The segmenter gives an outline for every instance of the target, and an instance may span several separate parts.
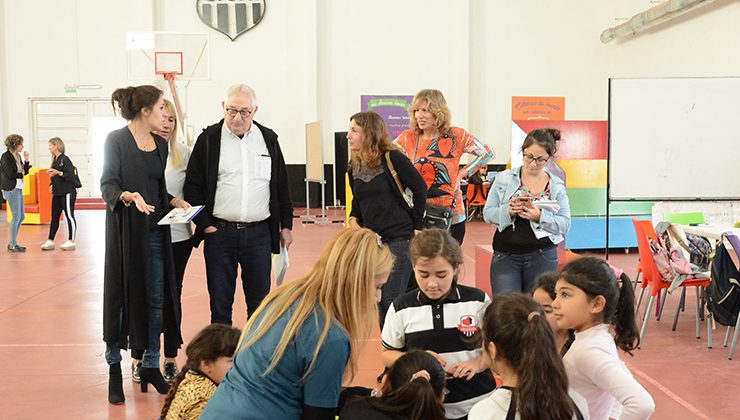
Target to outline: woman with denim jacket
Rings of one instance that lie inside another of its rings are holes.
[[[488,196],[483,213],[485,222],[496,225],[497,229],[493,241],[494,254],[489,272],[493,295],[509,292],[520,292],[531,293],[538,275],[544,272],[558,270],[557,244],[562,242],[570,227],[570,206],[563,181],[545,169],[546,162],[557,152],[557,143],[560,139],[560,131],[552,128],[531,130],[522,145],[523,165],[498,174]]]

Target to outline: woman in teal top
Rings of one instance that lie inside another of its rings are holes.
[[[359,341],[368,338],[377,315],[377,304],[380,300],[381,288],[387,279],[393,264],[393,256],[386,246],[382,245],[377,235],[368,229],[346,229],[325,248],[316,264],[306,276],[279,287],[268,295],[246,325],[232,367],[201,415],[201,419],[334,419],[343,378],[351,378],[357,370],[359,347]]]

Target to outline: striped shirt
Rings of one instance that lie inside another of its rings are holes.
[[[448,367],[455,363],[474,359],[482,355],[482,350],[471,341],[472,334],[477,331],[485,309],[490,302],[490,298],[481,290],[456,284],[447,297],[437,301],[431,300],[418,289],[396,298],[389,308],[381,336],[383,346],[389,350],[406,351],[413,349],[436,351],[446,362]],[[473,405],[480,400],[488,396],[495,387],[495,382],[490,372],[486,370],[477,374],[469,381],[464,378],[447,377],[446,388],[449,392],[445,396],[445,409],[447,417],[453,419],[466,416]]]

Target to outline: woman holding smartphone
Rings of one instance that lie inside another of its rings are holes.
[[[537,277],[544,272],[558,270],[557,245],[562,242],[570,226],[570,211],[568,199],[563,181],[545,169],[546,162],[557,152],[557,143],[560,139],[560,131],[552,128],[532,130],[527,136],[522,146],[523,165],[498,174],[488,196],[483,213],[484,221],[497,227],[493,241],[494,254],[490,270],[493,295],[509,292],[531,293]]]

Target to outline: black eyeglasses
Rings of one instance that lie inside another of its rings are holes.
[[[249,109],[245,108],[246,109],[240,109],[234,108],[228,107],[230,108],[226,108],[226,112],[230,117],[234,117],[238,114],[243,118],[250,116],[253,111]]]
[[[548,158],[544,158],[540,157],[536,158],[532,155],[524,152],[523,157],[526,162],[526,163],[530,164],[534,162],[538,165],[542,165],[546,163],[549,159],[549,156]]]

